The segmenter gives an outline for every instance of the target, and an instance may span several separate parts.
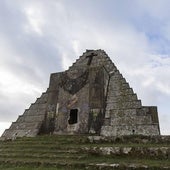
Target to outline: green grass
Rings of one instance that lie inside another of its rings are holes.
[[[170,167],[170,142],[163,142],[165,143],[157,142],[152,141],[154,140],[149,140],[145,143],[140,142],[139,138],[136,143],[133,141],[137,140],[130,137],[126,137],[126,143],[124,140],[114,141],[99,141],[96,143],[90,143],[87,139],[87,135],[81,135],[77,136],[72,135],[68,136],[64,135],[58,136],[46,136],[40,136],[33,138],[19,138],[14,141],[0,141],[0,169],[5,170],[24,170],[37,169],[44,170],[46,169],[51,170],[55,169],[62,170],[66,169],[74,170],[79,169],[79,170],[87,168],[90,169],[100,169],[96,164],[106,163],[109,164],[120,164],[119,169],[126,169],[125,166],[129,166],[131,164],[135,164],[140,166],[145,165],[149,166],[150,169],[160,169],[164,166]],[[121,148],[126,147],[141,148],[145,153],[140,155],[139,153],[135,153],[128,155],[123,154],[119,154],[103,155],[99,152],[94,152],[94,148],[96,148],[100,151],[100,147],[119,147]],[[162,153],[156,153],[159,155],[151,155],[154,153],[147,153],[146,150],[150,148],[155,148],[159,148],[164,147],[168,147],[169,151],[167,157],[163,156]],[[102,167],[102,169],[111,169],[111,167]],[[89,148],[87,150],[83,148]]]

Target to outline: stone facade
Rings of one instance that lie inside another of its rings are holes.
[[[133,90],[120,73],[114,64],[103,50],[87,50],[74,64],[67,70],[63,72],[51,74],[49,87],[46,92],[42,94],[40,98],[38,98],[34,104],[31,104],[30,108],[25,110],[24,114],[18,117],[17,121],[13,123],[9,129],[5,130],[2,136],[6,138],[10,138],[18,136],[20,137],[25,136],[35,136],[39,134],[49,133],[58,134],[77,134],[94,133],[106,136],[129,135],[133,134],[152,135],[158,135],[160,134],[157,108],[152,106],[142,106],[141,102],[137,97]]]

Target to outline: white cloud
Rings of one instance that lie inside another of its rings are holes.
[[[35,8],[35,7],[36,6],[27,8],[24,10],[26,14],[28,20],[28,24],[25,27],[26,32],[30,33],[29,32],[29,30],[30,30],[34,31],[40,35],[44,34],[43,33],[42,31],[42,27],[44,23],[44,22],[42,14],[42,9],[41,11],[40,7]]]

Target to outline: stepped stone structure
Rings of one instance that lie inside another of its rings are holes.
[[[41,97],[37,99],[35,103],[31,104],[30,108],[25,110],[24,114],[18,117],[17,121],[12,123],[11,127],[3,133],[2,137],[7,138],[11,138],[15,136],[34,136],[45,133],[50,134],[78,134],[95,133],[100,135],[109,136],[140,134],[145,135],[160,135],[158,115],[156,106],[142,106],[141,101],[137,97],[133,90],[108,56],[103,50],[86,50],[86,51],[67,71],[51,74],[49,87],[45,93],[42,93]]]

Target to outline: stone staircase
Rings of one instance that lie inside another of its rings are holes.
[[[3,137],[7,139],[12,137],[13,138],[25,136],[31,137],[36,136],[39,132],[43,122],[45,118],[46,110],[47,105],[48,93],[42,93],[41,97],[36,99],[35,103],[32,103],[29,108],[24,111],[23,115],[19,116],[15,123],[14,121],[8,130],[7,128],[2,136],[3,139]]]
[[[136,136],[108,137],[97,136],[75,135],[63,136],[38,136],[34,138],[25,137],[14,140],[6,141],[0,141],[0,169],[7,170],[13,169],[14,170],[40,169],[43,170],[48,169],[52,170],[57,169],[66,170],[76,170],[87,169],[92,170],[96,169],[108,170],[112,169],[129,170],[144,170],[146,169],[151,170],[155,170],[170,169],[170,136],[147,137],[145,136]]]

